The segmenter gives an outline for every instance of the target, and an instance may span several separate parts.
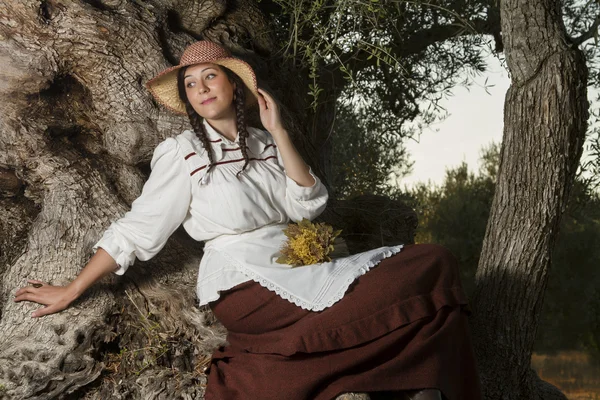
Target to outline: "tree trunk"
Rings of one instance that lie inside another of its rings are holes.
[[[99,377],[104,368],[111,368],[117,379],[107,380],[88,391],[89,398],[150,398],[199,397],[202,393],[203,368],[214,347],[223,342],[224,331],[206,310],[195,307],[195,279],[201,252],[198,244],[177,233],[158,258],[133,267],[115,286],[97,286],[65,312],[40,319],[29,318],[29,314],[40,305],[12,302],[13,293],[31,277],[59,285],[72,280],[91,255],[91,247],[110,223],[125,213],[140,192],[153,148],[164,138],[180,132],[189,125],[186,120],[156,107],[142,83],[169,65],[167,59],[178,58],[183,48],[195,40],[185,29],[189,25],[202,29],[206,36],[218,36],[223,42],[252,40],[258,49],[265,41],[253,40],[253,29],[261,29],[260,14],[247,6],[244,13],[226,9],[218,2],[166,1],[134,2],[120,0],[92,1],[14,1],[0,5],[0,204],[1,281],[0,286],[0,397],[19,399],[56,398],[72,393],[75,398],[86,395],[81,389]],[[177,22],[177,10],[186,16]]]
[[[588,113],[586,64],[582,51],[570,45],[561,17],[559,0],[503,0],[500,5],[504,48],[512,82],[505,99],[504,132],[497,185],[476,278],[472,325],[485,399],[566,399],[557,389],[539,379],[530,367],[530,360],[549,271],[550,258],[561,216],[565,208],[582,151]]]

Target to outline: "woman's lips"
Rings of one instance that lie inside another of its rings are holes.
[[[205,105],[206,105],[214,101],[217,98],[212,98],[208,99],[204,101],[200,104]]]

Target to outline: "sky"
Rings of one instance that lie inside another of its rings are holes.
[[[474,78],[470,86],[466,87],[459,86],[453,89],[453,96],[442,100],[440,104],[448,111],[449,116],[442,121],[425,128],[419,138],[406,140],[405,144],[414,162],[413,173],[397,182],[400,186],[412,187],[416,182],[425,182],[430,181],[439,185],[443,180],[447,168],[455,167],[463,161],[467,162],[470,171],[478,171],[481,148],[493,142],[500,143],[502,138],[504,98],[510,83],[507,71],[498,58],[492,55],[486,57],[487,71],[481,75]]]
[[[450,114],[447,118],[424,129],[419,138],[405,140],[405,144],[414,162],[413,173],[396,181],[398,186],[412,188],[416,182],[429,182],[439,185],[443,182],[446,170],[458,166],[464,160],[467,164],[470,172],[479,172],[481,150],[493,142],[501,143],[503,127],[503,113],[505,96],[510,84],[508,72],[497,57],[491,54],[485,57],[488,71],[471,79],[471,83],[468,87],[458,86],[452,90],[453,95],[439,102]],[[600,100],[600,91],[591,89],[587,95],[591,102]],[[587,160],[593,159],[585,144],[582,159]]]

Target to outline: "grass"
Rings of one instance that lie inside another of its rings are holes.
[[[172,365],[172,361],[176,354],[182,347],[186,341],[181,335],[176,332],[167,331],[160,323],[157,317],[150,312],[142,305],[138,305],[127,289],[125,293],[133,307],[131,314],[126,314],[131,318],[124,321],[131,332],[121,339],[119,343],[119,352],[108,353],[105,363],[105,371],[115,376],[141,375],[147,368],[169,369],[177,376],[184,371],[178,370]],[[194,368],[192,372],[195,377],[200,377],[210,364],[211,358],[205,355],[198,355],[193,358]]]
[[[533,354],[531,364],[541,378],[561,389],[570,400],[600,400],[600,365],[593,362],[588,354],[578,351],[561,351],[554,354]]]

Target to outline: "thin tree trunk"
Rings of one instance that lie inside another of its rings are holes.
[[[476,350],[486,399],[566,399],[563,394],[538,378],[529,366],[549,271],[550,258],[561,216],[565,208],[582,151],[588,113],[588,103],[586,95],[587,69],[583,53],[574,46],[570,46],[560,14],[560,2],[556,0],[503,0],[500,5],[504,47],[512,82],[505,99],[504,132],[497,185],[476,278],[472,324]]]

